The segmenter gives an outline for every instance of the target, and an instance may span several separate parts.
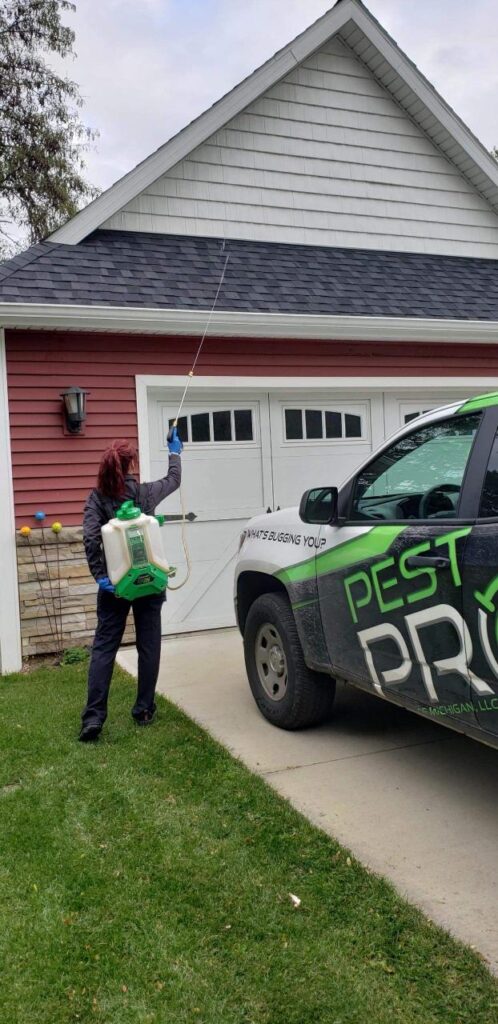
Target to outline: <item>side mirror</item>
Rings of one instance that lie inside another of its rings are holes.
[[[337,487],[317,487],[304,492],[299,507],[299,516],[303,522],[311,524],[333,524],[338,522],[338,491]]]

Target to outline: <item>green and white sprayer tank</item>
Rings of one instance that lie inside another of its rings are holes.
[[[102,527],[102,538],[109,579],[115,587],[116,596],[131,601],[137,598],[164,592],[168,585],[168,577],[175,572],[164,557],[160,535],[160,527],[164,521],[164,517],[147,515],[134,505],[133,500],[127,500],[119,508],[115,517]]]

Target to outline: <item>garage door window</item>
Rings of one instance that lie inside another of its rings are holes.
[[[309,408],[285,408],[284,413],[285,441],[320,441],[350,439],[360,439],[364,437],[362,416],[354,413],[331,409]]]
[[[408,424],[408,423],[430,411],[429,409],[422,409],[412,412],[406,413],[404,416],[404,424]]]
[[[253,427],[253,413],[251,409],[231,409],[197,412],[180,418],[178,422],[178,433],[183,443],[200,444],[213,443],[250,442],[254,440]],[[173,424],[174,420],[170,418],[169,427]]]

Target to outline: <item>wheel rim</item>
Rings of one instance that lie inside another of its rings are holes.
[[[288,673],[287,662],[283,645],[279,632],[273,624],[265,623],[259,628],[255,642],[255,659],[259,680],[267,696],[275,702],[281,701],[287,692],[288,680]]]

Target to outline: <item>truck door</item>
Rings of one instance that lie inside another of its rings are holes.
[[[463,500],[465,475],[483,414],[451,415],[440,412],[396,439],[360,471],[350,486],[344,510],[346,521],[342,528],[324,526],[324,536],[335,530],[334,545],[329,551],[327,542],[317,562],[318,585],[324,630],[330,658],[338,674],[361,683],[404,704],[432,709],[435,715],[445,706],[450,716],[460,716],[459,706],[465,704],[473,712],[466,656],[466,636],[463,615],[462,574],[465,548],[473,521],[466,515]]]
[[[468,628],[470,639],[468,657],[470,668],[486,685],[486,691],[472,693],[477,722],[482,729],[493,736],[498,735],[498,432],[498,408],[493,408],[487,412],[489,441],[488,450],[483,449],[480,464],[476,469],[474,487],[479,506],[479,515],[473,527],[466,547],[465,556],[463,597],[464,601],[464,615]]]

